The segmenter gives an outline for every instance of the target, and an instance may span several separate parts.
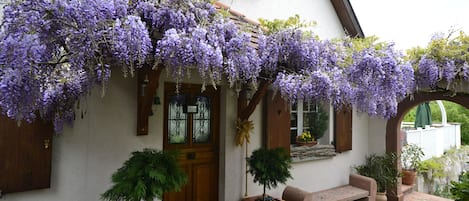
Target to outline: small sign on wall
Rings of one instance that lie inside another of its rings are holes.
[[[183,109],[183,112],[186,113],[198,113],[198,106],[196,105],[185,105]]]

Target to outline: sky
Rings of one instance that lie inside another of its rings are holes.
[[[374,35],[379,37],[381,41],[395,42],[397,49],[404,50],[419,46],[425,47],[435,33],[440,32],[447,34],[451,29],[462,30],[469,35],[469,0],[350,0],[351,3],[365,36],[370,36]]]

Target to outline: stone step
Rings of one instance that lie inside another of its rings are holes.
[[[406,185],[402,184],[401,186],[401,190],[404,195],[407,195],[413,192],[414,192],[415,183],[414,185]]]
[[[450,199],[440,197],[427,194],[418,192],[413,192],[409,194],[404,196],[404,201],[455,201]]]

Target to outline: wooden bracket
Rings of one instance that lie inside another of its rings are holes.
[[[270,84],[270,81],[264,80],[262,80],[259,85],[258,89],[257,90],[249,102],[248,104],[248,102],[245,91],[247,89],[243,89],[240,93],[238,97],[238,119],[245,120],[249,119],[249,118],[252,114],[259,103],[263,98],[267,91]]]
[[[153,99],[159,84],[159,80],[163,67],[162,65],[159,65],[154,71],[150,65],[143,65],[142,69],[138,69],[137,76],[137,110],[137,135],[148,135],[148,119],[151,113],[151,108],[153,103]]]

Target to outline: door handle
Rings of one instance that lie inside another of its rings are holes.
[[[187,153],[187,155],[186,155],[188,160],[194,160],[196,156],[196,153],[194,152],[189,152],[191,153]]]
[[[50,146],[50,140],[49,139],[45,139],[43,143],[45,149],[48,149]]]

